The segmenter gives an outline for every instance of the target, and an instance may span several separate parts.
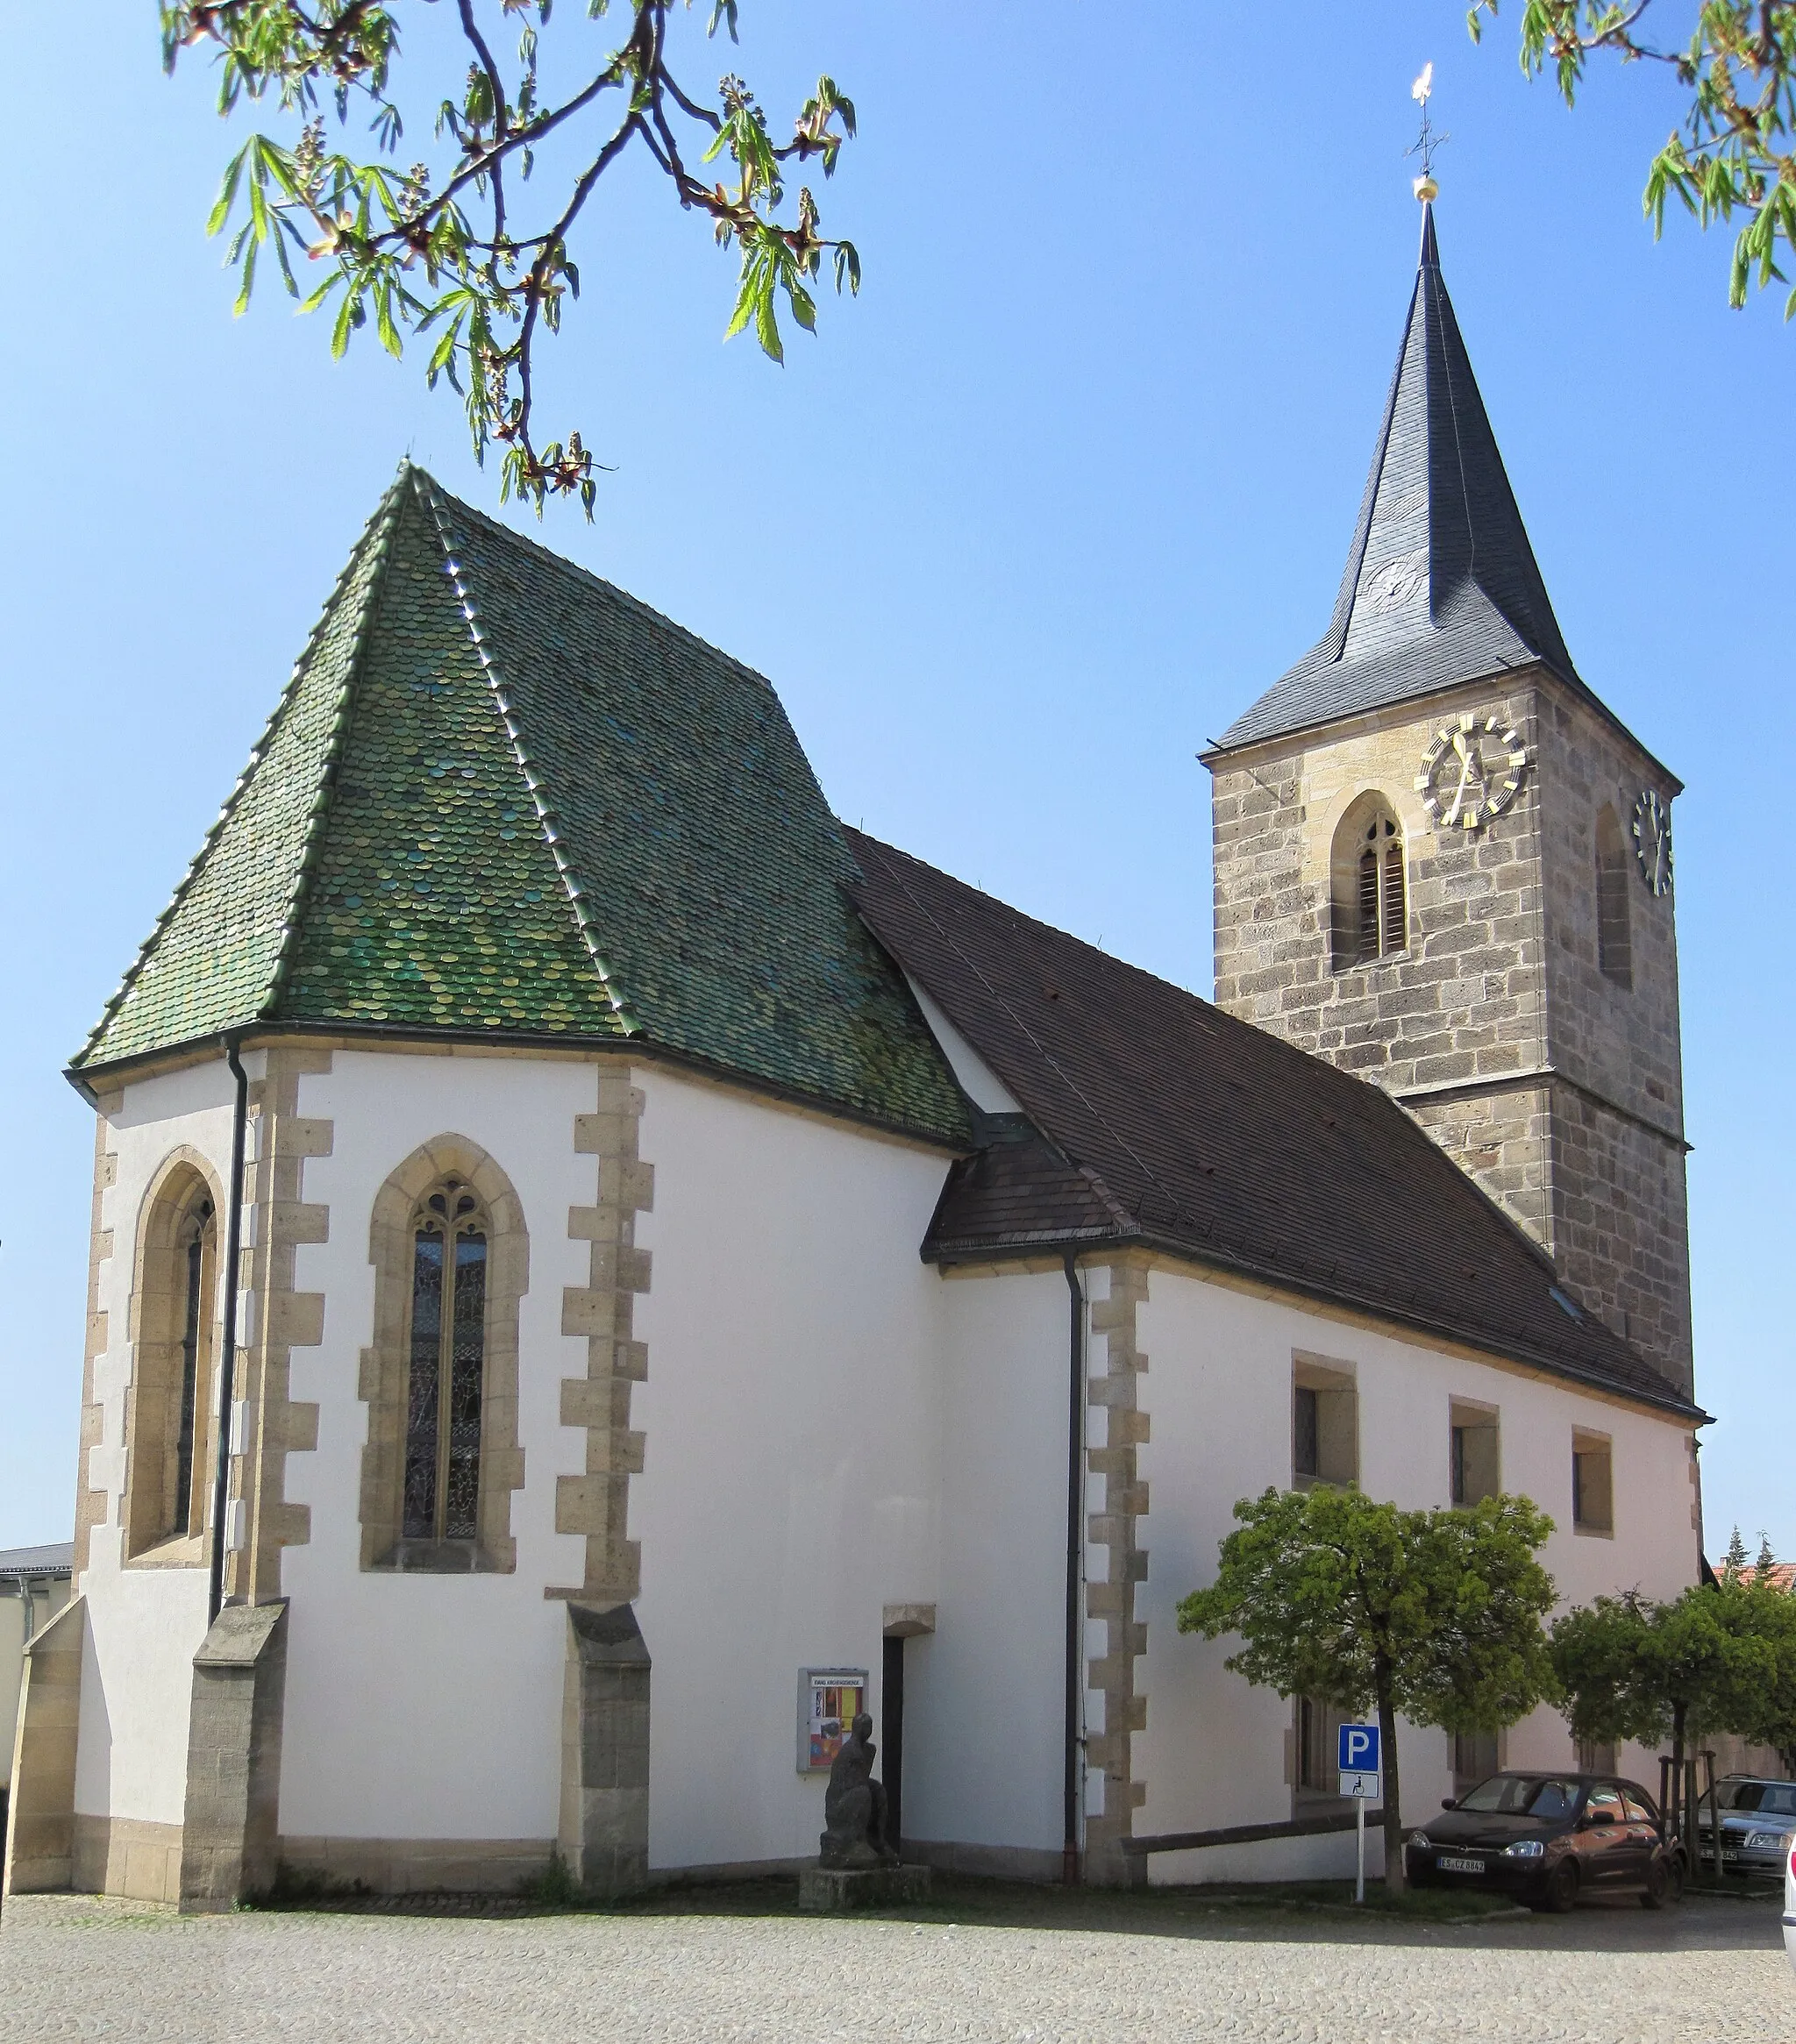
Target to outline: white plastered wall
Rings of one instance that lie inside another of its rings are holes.
[[[183,1146],[205,1157],[220,1188],[229,1182],[235,1085],[223,1056],[130,1086],[110,1122],[106,1146],[118,1157],[115,1183],[102,1194],[101,1226],[112,1234],[112,1254],[99,1264],[98,1309],[107,1315],[107,1348],[94,1362],[93,1394],[103,1409],[100,1441],[86,1453],[85,1482],[109,1493],[105,1518],[92,1531],[86,1572],[75,1587],[89,1599],[75,1794],[77,1813],[179,1825],[183,1820],[193,1656],[207,1632],[207,1569],[148,1567],[124,1563],[118,1506],[125,1479],[125,1419],[132,1362],[129,1315],[137,1238],[146,1193],[165,1160]],[[253,1053],[243,1060],[252,1077],[259,1075],[261,1059]]]
[[[1299,1352],[1351,1368],[1358,1379],[1360,1485],[1370,1495],[1410,1507],[1444,1506],[1450,1499],[1450,1402],[1457,1398],[1499,1410],[1502,1487],[1531,1497],[1557,1523],[1542,1558],[1566,1605],[1635,1586],[1654,1598],[1675,1597],[1698,1573],[1686,1427],[1554,1380],[1454,1357],[1275,1300],[1156,1268],[1140,1317],[1140,1344],[1151,1360],[1142,1398],[1151,1414],[1151,1439],[1139,1453],[1152,1505],[1142,1534],[1151,1558],[1137,1609],[1150,1628],[1139,1678],[1148,1698],[1147,1730],[1135,1736],[1136,1773],[1148,1786],[1134,1829],[1148,1835],[1274,1820],[1292,1813],[1284,1743],[1292,1706],[1222,1669],[1232,1645],[1178,1634],[1175,1606],[1187,1592],[1212,1581],[1235,1500],[1291,1481],[1291,1393],[1294,1356]],[[1155,1882],[1339,1873],[1351,1867],[1351,1835],[1150,1857]],[[1571,1459],[1573,1427],[1611,1436],[1614,1481],[1614,1537],[1575,1534],[1572,1528]],[[1404,1727],[1400,1748],[1405,1820],[1417,1824],[1452,1791],[1449,1741],[1441,1731]],[[1564,1720],[1544,1706],[1506,1734],[1509,1764],[1566,1766],[1572,1751]],[[1624,1760],[1652,1788],[1657,1770],[1631,1750]]]
[[[907,1839],[1056,1853],[1062,1844],[1066,1499],[1069,1409],[1069,1294],[1062,1274],[1055,1272],[967,1276],[938,1280],[944,1321],[942,1428],[942,1593],[936,1636],[912,1643],[907,1666],[903,1822]]]
[[[943,1283],[917,1253],[946,1173],[946,1157],[653,1070],[638,1074],[646,1097],[639,1148],[655,1167],[655,1207],[637,1227],[653,1259],[652,1291],[636,1305],[636,1330],[648,1343],[649,1378],[635,1393],[631,1423],[645,1431],[645,1471],[631,1483],[631,1532],[642,1542],[641,1626],[653,1658],[650,1865],[658,1869],[815,1855],[823,1823],[823,1778],[797,1770],[797,1685],[805,1667],[866,1668],[879,1719],[884,1606],[936,1604],[941,1631],[907,1647],[905,1827],[915,1834],[937,1789],[930,1725],[949,1716],[964,1740],[968,1684],[998,1680],[966,1656],[964,1528],[944,1511],[943,1444],[967,1418],[953,1404],[954,1352]],[[958,1812],[962,1822],[1001,1831],[1008,1784],[989,1783]]]

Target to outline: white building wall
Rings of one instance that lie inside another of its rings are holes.
[[[1673,1597],[1697,1576],[1686,1428],[1549,1379],[1451,1357],[1279,1302],[1157,1267],[1140,1317],[1140,1342],[1152,1365],[1142,1388],[1152,1432],[1139,1457],[1152,1505],[1142,1535],[1151,1558],[1137,1609],[1150,1628],[1139,1678],[1148,1698],[1147,1730],[1135,1737],[1136,1772],[1148,1785],[1134,1831],[1147,1835],[1273,1820],[1293,1812],[1284,1745],[1291,1705],[1222,1670],[1232,1642],[1179,1634],[1175,1606],[1188,1591],[1212,1581],[1236,1499],[1291,1483],[1292,1371],[1297,1351],[1353,1369],[1358,1388],[1360,1484],[1369,1494],[1412,1509],[1450,1502],[1450,1402],[1457,1398],[1499,1409],[1502,1487],[1531,1497],[1557,1523],[1541,1557],[1567,1605],[1634,1586],[1656,1598]],[[1152,1857],[1155,1881],[1343,1872],[1351,1863],[1351,1836]],[[1572,1532],[1570,1504],[1572,1427],[1608,1434],[1614,1441],[1614,1532],[1611,1539]],[[1450,1744],[1440,1730],[1404,1727],[1400,1744],[1405,1819],[1417,1824],[1451,1791]],[[1511,1764],[1566,1766],[1572,1752],[1564,1719],[1544,1707],[1507,1734]]]
[[[102,1193],[101,1226],[112,1234],[112,1253],[99,1264],[98,1309],[107,1314],[107,1349],[94,1363],[94,1394],[103,1413],[100,1442],[86,1453],[85,1482],[109,1493],[106,1518],[92,1530],[86,1572],[75,1587],[87,1594],[89,1614],[75,1791],[76,1812],[179,1825],[183,1818],[193,1656],[207,1630],[207,1570],[125,1564],[118,1505],[125,1480],[125,1418],[132,1365],[130,1308],[137,1238],[146,1193],[164,1161],[183,1145],[205,1158],[220,1189],[229,1182],[235,1083],[222,1057],[130,1086],[109,1124],[108,1146],[118,1157],[115,1182]],[[253,1077],[260,1071],[260,1059],[244,1059]]]
[[[645,1467],[631,1485],[631,1533],[643,1542],[639,1621],[652,1658],[650,1867],[713,1865],[815,1855],[823,1822],[823,1777],[798,1773],[796,1694],[802,1669],[837,1665],[867,1670],[878,1719],[884,1605],[950,1602],[941,1549],[940,1442],[944,1419],[941,1283],[917,1255],[945,1174],[946,1157],[651,1069],[638,1074],[646,1098],[638,1147],[655,1167],[655,1209],[638,1221],[638,1243],[653,1254],[652,1291],[637,1303],[635,1329],[648,1345],[648,1378],[635,1392],[631,1424],[645,1432]]]
[[[942,1592],[937,1635],[911,1643],[907,1662],[903,1821],[908,1839],[1058,1853],[1063,1839],[1065,1570],[1070,1378],[1069,1295],[1063,1275],[1057,1271],[938,1279],[944,1325],[942,1425]]]

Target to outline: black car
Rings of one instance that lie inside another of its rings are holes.
[[[1633,1893],[1647,1908],[1659,1908],[1682,1892],[1681,1861],[1668,1840],[1654,1802],[1637,1784],[1612,1777],[1572,1772],[1510,1771],[1493,1776],[1459,1799],[1444,1802],[1442,1815],[1410,1837],[1405,1848],[1406,1873],[1412,1886],[1465,1886],[1509,1894],[1537,1910],[1570,1911],[1581,1896]]]

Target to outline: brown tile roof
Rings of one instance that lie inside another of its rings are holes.
[[[855,898],[869,926],[1008,1087],[1032,1123],[953,1167],[924,1248],[939,1262],[980,1260],[1091,1241],[1147,1245],[1693,1416],[1698,1412],[1627,1343],[1557,1293],[1551,1263],[1384,1093],[1174,986],[1019,912],[890,847],[850,830],[845,835],[864,876]]]

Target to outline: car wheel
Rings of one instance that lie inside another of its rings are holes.
[[[1663,1909],[1670,1898],[1671,1878],[1667,1866],[1662,1858],[1655,1858],[1649,1863],[1645,1887],[1640,1897],[1642,1907],[1654,1911]]]
[[[1577,1900],[1579,1889],[1579,1873],[1575,1862],[1568,1858],[1561,1860],[1547,1877],[1539,1908],[1553,1913],[1567,1913],[1572,1910]]]

